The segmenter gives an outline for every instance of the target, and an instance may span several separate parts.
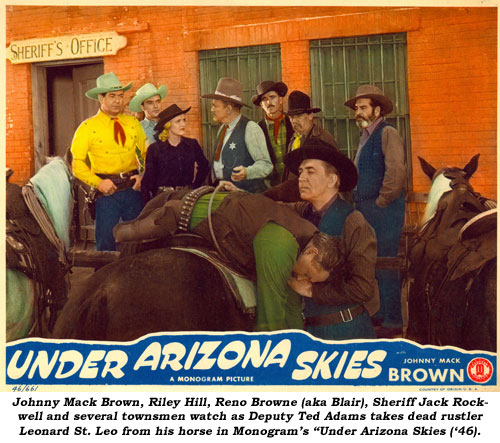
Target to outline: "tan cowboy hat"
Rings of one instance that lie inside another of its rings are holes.
[[[284,162],[291,172],[299,177],[299,168],[302,162],[307,159],[315,159],[324,161],[334,166],[337,170],[340,176],[340,182],[339,191],[344,192],[350,191],[356,186],[358,178],[357,168],[351,160],[337,149],[331,145],[321,140],[317,139],[308,141],[301,147],[285,155]]]
[[[359,86],[356,92],[356,96],[350,99],[343,104],[348,107],[354,110],[356,101],[362,98],[370,98],[377,102],[381,106],[381,115],[386,115],[391,113],[393,109],[393,104],[391,100],[377,87],[373,85],[363,85]]]
[[[87,91],[85,95],[89,98],[94,100],[98,100],[98,94],[104,94],[110,92],[114,92],[122,90],[127,91],[131,88],[133,83],[131,81],[127,86],[122,86],[118,78],[113,72],[109,72],[100,76],[96,80],[96,87]]]
[[[227,101],[238,104],[243,106],[250,107],[250,106],[242,102],[243,89],[243,85],[237,80],[229,77],[224,77],[219,80],[216,90],[213,94],[208,94],[202,95],[202,98],[207,98],[220,100]]]
[[[284,97],[289,89],[286,84],[282,82],[264,81],[257,86],[257,95],[253,96],[251,100],[255,106],[260,106],[261,101],[264,94],[271,91],[275,91],[280,97]]]
[[[129,104],[129,109],[134,112],[141,112],[142,110],[141,106],[144,101],[154,96],[159,95],[162,101],[166,95],[168,90],[165,85],[161,85],[158,89],[151,83],[147,83],[137,90],[135,95],[132,99]]]

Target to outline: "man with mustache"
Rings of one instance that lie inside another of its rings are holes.
[[[356,96],[345,102],[345,105],[354,110],[357,125],[361,131],[360,139],[355,161],[358,170],[359,180],[354,192],[356,207],[373,227],[377,238],[377,256],[395,257],[398,252],[405,211],[405,197],[406,177],[405,156],[403,142],[396,129],[386,121],[385,116],[391,113],[393,108],[392,102],[378,87],[371,85],[364,85],[357,88]],[[381,309],[374,318],[378,337],[392,337],[402,332],[402,320],[399,271],[394,270],[377,270],[377,278],[381,301]]]
[[[262,129],[266,138],[267,146],[273,165],[273,173],[270,181],[271,187],[280,183],[284,168],[283,158],[294,132],[292,125],[289,118],[283,111],[284,98],[288,90],[287,86],[284,82],[263,81],[257,87],[257,94],[251,98],[255,106],[259,106],[265,111],[265,117],[257,123]]]

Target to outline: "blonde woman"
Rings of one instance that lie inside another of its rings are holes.
[[[182,110],[174,103],[159,114],[159,121],[155,128],[157,141],[149,146],[147,152],[144,175],[141,184],[141,190],[144,204],[160,192],[169,188],[179,189],[184,188],[196,188],[202,186],[209,172],[209,164],[197,140],[184,136],[186,129],[186,114],[192,107]]]

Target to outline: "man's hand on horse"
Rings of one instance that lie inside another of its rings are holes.
[[[134,175],[130,177],[131,180],[135,180],[135,184],[133,186],[133,190],[138,191],[140,191],[141,187],[141,183],[142,177],[141,175]]]
[[[241,181],[246,179],[247,177],[247,169],[243,166],[238,166],[234,168],[233,167],[233,172],[230,178],[234,181]]]
[[[117,188],[116,186],[111,179],[104,179],[99,182],[99,183],[97,187],[97,190],[103,194],[107,196],[111,195],[115,192],[116,192]]]
[[[297,279],[297,277],[293,276],[289,279],[288,284],[292,290],[293,290],[300,295],[306,297],[312,298],[312,283],[307,279]]]
[[[227,181],[220,181],[219,184],[220,185],[222,190],[231,192],[233,191],[237,191],[240,189],[231,182]]]

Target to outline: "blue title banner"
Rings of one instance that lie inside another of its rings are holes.
[[[496,355],[488,352],[466,352],[455,348],[423,346],[404,340],[382,340],[342,342],[326,342],[315,339],[303,332],[246,333],[224,333],[181,334],[177,333],[149,335],[137,341],[124,343],[65,341],[26,339],[6,345],[6,383],[14,385],[25,384],[50,385],[294,385],[394,386],[472,386],[496,384]]]

